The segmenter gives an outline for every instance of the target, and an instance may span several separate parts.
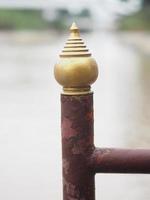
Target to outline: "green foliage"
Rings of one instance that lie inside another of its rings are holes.
[[[17,9],[19,10],[13,9],[0,9],[0,29],[18,29],[16,30],[23,29],[41,29],[48,28],[49,26],[48,22],[42,18],[42,15],[40,10],[29,10]]]
[[[81,11],[78,15],[80,17],[91,17],[91,13],[90,13],[89,9],[86,9],[86,8],[82,10]]]
[[[142,2],[144,7],[150,6],[150,1],[148,0],[143,0],[143,2]]]
[[[56,18],[50,23],[51,27],[57,30],[65,30],[63,29],[67,28],[66,22],[68,18],[69,19],[71,16],[71,15],[68,10],[64,8],[59,8],[61,9],[57,9],[56,12]]]
[[[89,18],[91,17],[90,11],[88,9],[84,9],[80,12],[76,14],[74,14],[69,11],[65,8],[61,8],[56,10],[56,15],[53,21],[47,21],[47,20],[43,18],[42,11],[43,10],[27,9],[0,9],[0,29],[5,30],[33,30],[37,29],[39,30],[43,30],[51,28],[58,30],[64,30],[68,24],[68,21],[69,19],[73,21],[73,19],[78,18],[80,19],[84,17]]]
[[[61,18],[59,17],[64,18],[71,16],[70,15],[69,11],[67,9],[61,8],[63,9],[58,9],[56,10],[58,18]]]
[[[123,30],[150,30],[150,7],[146,7],[148,8],[144,8],[138,12],[132,15],[124,17],[119,23],[119,28]]]
[[[65,30],[67,27],[67,26],[64,20],[62,19],[58,19],[54,20],[54,21],[50,23],[50,26],[55,29],[61,31],[61,30]]]

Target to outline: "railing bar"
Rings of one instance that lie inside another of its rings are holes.
[[[144,149],[126,149],[108,148],[96,148],[92,155],[90,159],[90,166],[92,171],[94,170],[95,173],[135,173],[150,174],[150,150]]]

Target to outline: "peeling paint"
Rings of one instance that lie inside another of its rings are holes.
[[[90,172],[89,167],[88,169],[87,159],[93,151],[93,97],[92,93],[87,95],[77,96],[79,97],[73,96],[63,95],[61,96],[62,126],[62,145],[63,167],[63,196],[64,200],[95,200],[94,181],[94,174]]]
[[[101,172],[108,173],[150,173],[150,150],[139,150],[123,149],[95,148],[93,140],[94,136],[93,129],[93,94],[82,95],[76,96],[72,96],[61,94],[61,109],[62,143],[63,172],[63,200],[95,200],[95,184],[94,175]]]
[[[65,174],[67,174],[69,169],[69,161],[65,159],[63,159],[63,169]]]
[[[65,190],[68,195],[69,199],[71,198],[78,199],[80,197],[80,193],[78,188],[74,185],[72,183],[68,182],[64,179],[64,186]]]

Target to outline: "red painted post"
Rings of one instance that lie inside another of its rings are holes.
[[[62,147],[63,169],[63,194],[64,200],[72,200],[76,199],[85,200],[95,200],[94,179],[94,173],[89,170],[88,165],[88,159],[93,151],[93,96],[92,94],[77,96],[63,95],[62,93],[61,98],[62,130]]]
[[[150,173],[150,150],[113,149],[105,148],[95,148],[94,145],[93,114],[93,94],[90,90],[90,85],[96,80],[98,73],[97,65],[80,37],[79,31],[76,25],[73,23],[72,27],[70,28],[71,34],[60,56],[60,59],[56,65],[54,71],[56,80],[63,86],[63,94],[61,94],[61,121],[62,143],[63,174],[63,200],[95,200],[95,186],[94,179],[95,173]]]

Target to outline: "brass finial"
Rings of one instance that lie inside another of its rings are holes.
[[[89,56],[91,55],[86,47],[86,46],[83,41],[80,37],[80,32],[77,26],[74,22],[70,28],[70,35],[67,41],[65,46],[60,55],[60,57],[67,57],[72,56],[70,57],[75,56],[73,57],[78,56],[76,57],[85,56]]]
[[[96,61],[91,57],[91,54],[86,47],[86,46],[83,41],[80,37],[80,32],[76,24],[74,22],[70,28],[70,35],[60,55],[60,59],[56,65],[54,71],[55,77],[59,84],[63,85],[64,94],[71,95],[77,95],[90,93],[90,85],[96,81],[98,74],[98,70]]]
[[[80,33],[78,28],[75,22],[73,22],[70,28],[70,35],[69,39],[76,39],[74,38],[79,39],[80,39]]]

